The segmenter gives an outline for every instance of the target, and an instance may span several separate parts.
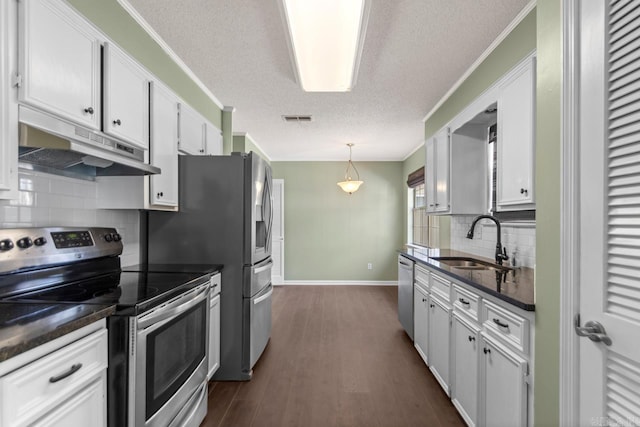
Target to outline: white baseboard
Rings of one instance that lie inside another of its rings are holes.
[[[299,285],[320,286],[367,286],[397,286],[397,281],[364,281],[342,280],[285,280],[278,283],[272,283],[276,286]]]

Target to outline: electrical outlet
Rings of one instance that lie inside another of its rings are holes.
[[[367,265],[367,269],[370,270],[372,270],[372,263],[368,263]]]

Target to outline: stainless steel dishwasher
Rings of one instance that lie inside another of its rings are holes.
[[[414,261],[399,254],[398,259],[398,318],[401,324],[411,339],[412,341],[414,336],[413,311],[413,293],[414,271]]]

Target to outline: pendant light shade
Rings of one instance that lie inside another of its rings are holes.
[[[345,174],[345,180],[337,183],[337,185],[341,187],[344,192],[351,194],[358,190],[363,183],[360,179],[359,174],[352,161],[352,148],[354,144],[350,143],[348,145],[350,154],[347,168]],[[350,169],[354,169],[352,170],[355,171],[357,178],[356,180],[352,180]]]

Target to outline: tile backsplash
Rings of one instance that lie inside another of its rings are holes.
[[[122,265],[138,264],[140,258],[139,225],[139,210],[115,210],[97,209],[97,186],[96,182],[75,179],[33,171],[21,170],[19,174],[19,192],[17,200],[0,200],[0,228],[40,227],[45,226],[98,226],[115,227],[123,237],[124,251],[121,258]]]
[[[491,220],[482,220],[475,226],[474,239],[467,239],[466,236],[475,216],[458,215],[451,217],[451,249],[458,250],[493,259],[495,255],[496,237],[496,226]],[[507,263],[512,266],[514,250],[516,265],[534,268],[535,264],[536,229],[534,223],[501,223],[502,233],[502,245],[507,248],[507,254],[511,258]]]

